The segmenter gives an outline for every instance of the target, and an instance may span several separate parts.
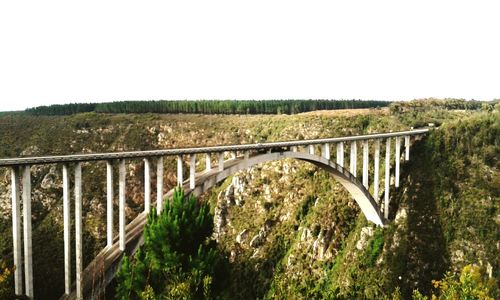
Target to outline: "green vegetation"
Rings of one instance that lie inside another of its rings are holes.
[[[218,251],[214,242],[211,238],[213,227],[213,220],[207,203],[199,203],[193,196],[185,197],[181,190],[175,190],[172,200],[166,201],[164,209],[158,217],[154,209],[150,214],[144,232],[144,244],[138,251],[132,260],[125,257],[120,270],[117,275],[118,283],[116,297],[120,299],[209,299],[223,295],[226,277],[225,264],[225,259]]]
[[[213,248],[229,256],[223,290],[218,290],[219,278],[201,265],[201,261],[169,276],[168,289],[187,293],[189,287],[201,297],[210,289],[213,297],[228,295],[231,299],[361,299],[406,299],[448,295],[432,284],[432,280],[457,283],[464,268],[469,265],[481,266],[481,281],[471,281],[472,290],[487,290],[486,294],[497,300],[500,262],[497,257],[500,180],[498,169],[500,125],[499,104],[495,102],[481,103],[459,100],[429,100],[392,104],[389,108],[345,111],[317,112],[295,115],[261,115],[101,114],[95,111],[66,116],[33,116],[26,114],[0,116],[0,156],[5,157],[154,149],[178,147],[318,138],[401,130],[433,123],[441,127],[411,145],[410,161],[402,164],[400,189],[391,189],[391,224],[383,229],[368,224],[350,195],[326,173],[309,164],[288,159],[259,165],[237,174],[202,197],[215,213],[224,202],[227,207],[225,222]],[[62,292],[62,250],[61,171],[59,166],[33,166],[33,207],[35,292],[37,298],[58,298]],[[84,164],[84,192],[84,241],[85,265],[105,244],[104,167],[101,163]],[[0,234],[0,252],[7,268],[12,271],[9,178],[8,170],[0,168]],[[131,159],[127,164],[127,223],[143,210],[143,162]],[[144,298],[166,294],[167,284],[155,288],[155,283],[145,281],[132,293],[132,279],[128,277],[130,295]],[[165,158],[165,189],[175,187],[176,158]],[[123,268],[137,269],[136,259],[147,260],[144,249],[140,254],[130,258]],[[12,273],[7,272],[5,286],[13,288]],[[197,170],[203,169],[205,157],[197,156]],[[47,286],[43,278],[55,278],[58,284]],[[206,273],[190,272],[189,267],[204,269]],[[253,240],[262,233],[260,243]],[[381,167],[381,177],[383,186],[384,171]],[[363,154],[358,150],[358,163]],[[206,239],[199,243],[208,247]],[[374,159],[370,154],[370,169]]]
[[[69,115],[84,112],[113,113],[172,113],[215,114],[293,114],[310,111],[321,110],[349,109],[362,108],[371,108],[388,106],[390,102],[370,100],[259,100],[178,100],[174,101],[119,101],[115,102],[94,104],[86,103],[79,103],[58,105],[42,106],[26,109],[26,112],[33,115]]]
[[[495,281],[490,278],[485,274],[484,269],[476,265],[466,265],[461,271],[459,275],[449,272],[446,275],[443,280],[433,280],[432,284],[436,292],[432,294],[431,298],[423,295],[417,290],[413,292],[412,297],[414,300],[443,299],[441,300],[454,299],[467,299],[490,300],[494,300]],[[401,297],[396,292],[395,297],[401,299]]]
[[[432,98],[428,99],[421,99],[412,101],[402,102],[395,102],[391,107],[391,111],[395,113],[399,113],[411,110],[415,112],[419,112],[439,109],[456,110],[478,110],[490,105],[494,105],[497,101],[488,102],[478,101],[473,100],[469,101],[462,99],[439,99]]]
[[[6,299],[13,298],[14,296],[12,285],[13,285],[13,278],[14,268],[12,268],[8,267],[4,260],[0,260],[0,298],[2,299]]]

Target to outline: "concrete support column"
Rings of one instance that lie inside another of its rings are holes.
[[[63,217],[64,239],[64,270],[65,276],[65,294],[69,295],[71,292],[71,262],[70,229],[70,193],[69,180],[68,165],[64,164],[63,167]]]
[[[322,145],[322,155],[325,159],[330,160],[330,147],[328,143],[326,143]]]
[[[20,184],[19,171],[16,166],[11,169],[11,185],[12,207],[12,214],[13,246],[14,271],[15,293],[17,295],[23,295],[22,270],[22,261],[21,224],[20,220],[21,216],[20,205],[20,197],[19,192]]]
[[[401,139],[400,137],[396,137],[395,140],[396,140],[395,147],[395,187],[399,187],[400,168],[400,161],[401,157],[400,152],[400,147]]]
[[[308,149],[309,154],[314,155],[315,153],[315,147],[314,145],[310,145],[309,144]]]
[[[210,153],[206,153],[205,156],[205,169],[206,171],[210,171],[211,169],[211,155]]]
[[[123,252],[125,249],[125,203],[126,179],[126,175],[125,160],[121,159],[119,163],[119,249]]]
[[[182,187],[183,183],[183,164],[182,155],[178,155],[177,158],[177,182],[178,186]]]
[[[272,153],[272,148],[269,148],[267,151],[268,154]]]
[[[111,160],[106,162],[107,170],[107,206],[107,247],[111,247],[113,243],[113,199],[114,195],[113,188],[113,169]]]
[[[380,140],[378,139],[376,140],[375,141],[374,162],[374,190],[373,195],[376,202],[378,205],[379,197],[379,173],[380,153]]]
[[[367,190],[369,186],[369,164],[369,153],[368,140],[364,140],[363,143],[363,173],[362,177],[363,185],[364,185]]]
[[[147,215],[150,211],[151,203],[151,193],[150,172],[150,161],[147,157],[144,160],[144,210]]]
[[[218,169],[219,171],[223,171],[224,169],[224,152],[219,152],[218,155]]]
[[[336,163],[342,167],[344,166],[344,143],[342,142],[338,142],[336,146],[337,153],[336,158]]]
[[[32,259],[32,226],[31,221],[32,217],[31,210],[31,181],[30,166],[25,166],[23,172],[23,180],[22,178],[23,191],[22,195],[23,201],[23,225],[24,233],[23,231],[24,241],[24,263],[25,284],[26,296],[29,298],[33,298],[33,282]]]
[[[194,189],[195,187],[195,179],[196,171],[195,167],[196,161],[196,155],[194,154],[190,154],[189,158],[190,162],[190,176],[189,183],[190,189]]]
[[[82,178],[81,163],[76,163],[75,168],[75,184],[74,188],[75,200],[75,236],[76,270],[76,299],[83,299],[83,288],[82,283],[83,279],[82,275],[83,269],[83,254],[82,235],[83,231],[82,224]]]
[[[410,148],[410,136],[405,136],[405,161],[408,161],[409,160]]]
[[[237,155],[236,151],[231,151],[231,155],[230,153],[231,157],[231,159],[236,159]]]
[[[386,144],[385,171],[385,179],[384,186],[385,184],[384,197],[384,216],[387,220],[389,213],[389,194],[390,174],[390,161],[391,143],[390,138],[386,138]]]
[[[352,141],[351,143],[350,152],[350,171],[356,178],[357,176],[357,143],[356,141]]]
[[[157,212],[158,216],[161,212],[163,207],[163,180],[164,172],[163,157],[158,157],[157,162],[157,199],[156,203],[157,207]]]
[[[250,155],[249,151],[245,151],[244,154],[244,159],[247,160],[249,159],[249,155]]]
[[[292,152],[298,152],[298,147],[296,146],[292,146],[291,149]]]

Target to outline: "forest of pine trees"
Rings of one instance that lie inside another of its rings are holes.
[[[26,109],[26,112],[33,115],[69,115],[84,112],[111,113],[184,113],[207,114],[294,114],[304,112],[319,110],[353,109],[358,108],[367,108],[386,107],[391,103],[386,101],[366,100],[182,100],[168,101],[162,100],[160,101],[121,101],[105,103],[84,103],[62,104],[35,107]]]

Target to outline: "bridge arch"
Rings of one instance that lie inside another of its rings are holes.
[[[189,184],[184,184],[183,187],[187,193],[191,193],[196,196],[203,194],[216,185],[237,172],[251,167],[258,164],[288,158],[292,158],[310,163],[326,171],[349,192],[356,202],[367,219],[379,226],[383,226],[388,222],[382,214],[378,205],[369,192],[357,178],[346,169],[334,162],[320,156],[315,155],[302,152],[285,151],[271,153],[261,154],[244,159],[239,158],[227,162],[222,171],[214,170],[201,174],[196,180],[196,184],[194,189],[189,189]]]

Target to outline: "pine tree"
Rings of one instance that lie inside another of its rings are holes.
[[[207,203],[199,203],[196,198],[192,196],[186,197],[182,190],[175,190],[172,200],[166,201],[164,209],[159,216],[153,209],[144,230],[144,244],[133,259],[124,258],[121,269],[117,275],[117,299],[176,298],[187,298],[208,299],[221,293],[227,265],[226,260],[217,250],[215,242],[211,238],[213,230],[213,219]]]

